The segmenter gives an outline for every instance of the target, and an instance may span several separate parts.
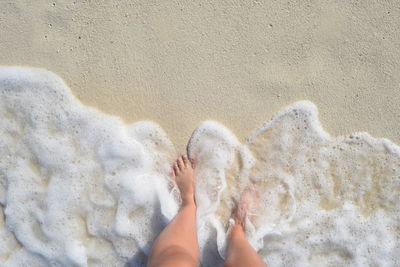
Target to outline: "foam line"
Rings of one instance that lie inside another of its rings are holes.
[[[0,193],[0,266],[122,266],[129,262],[135,266],[143,265],[157,235],[177,213],[180,199],[176,186],[170,177],[171,165],[176,154],[175,149],[165,133],[157,124],[147,121],[126,125],[122,120],[81,104],[72,94],[61,78],[46,70],[18,67],[0,67],[0,74]],[[356,133],[348,136],[332,137],[321,127],[316,106],[309,101],[299,101],[280,111],[270,120],[252,133],[245,143],[241,144],[230,130],[217,122],[205,121],[196,128],[188,144],[188,155],[196,160],[197,172],[196,199],[198,206],[198,230],[202,266],[213,266],[222,264],[226,249],[227,232],[232,211],[244,190],[249,187],[255,191],[255,205],[249,210],[247,236],[250,242],[270,266],[363,265],[400,266],[400,148],[389,140],[374,138],[366,133]]]

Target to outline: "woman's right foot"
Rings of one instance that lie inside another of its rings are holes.
[[[238,228],[245,232],[246,228],[246,220],[248,216],[251,221],[252,217],[252,210],[255,208],[257,199],[257,192],[249,188],[246,188],[243,192],[240,198],[240,201],[237,206],[233,213],[232,219],[234,220],[234,224],[233,228]]]

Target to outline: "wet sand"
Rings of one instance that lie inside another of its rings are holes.
[[[400,19],[400,11],[396,0],[379,3],[371,1],[355,2],[329,1],[318,3],[280,1],[268,3],[257,1],[247,3],[194,1],[185,3],[158,1],[80,2],[40,1],[33,4],[27,1],[1,1],[0,6],[0,65],[24,65],[46,68],[63,77],[74,93],[83,103],[120,117],[128,123],[149,119],[159,123],[176,145],[178,152],[183,152],[193,129],[202,121],[209,119],[217,120],[232,130],[242,141],[254,130],[281,108],[297,100],[306,99],[313,101],[319,107],[321,124],[334,136],[365,130],[376,137],[387,137],[400,144]]]

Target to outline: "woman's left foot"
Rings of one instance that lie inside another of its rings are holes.
[[[195,190],[194,186],[195,180],[194,169],[189,161],[186,156],[180,156],[175,162],[173,166],[173,171],[172,175],[174,178],[180,191],[182,200],[182,205],[195,204],[195,200],[194,195]]]

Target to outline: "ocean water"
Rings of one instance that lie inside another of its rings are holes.
[[[170,167],[176,155],[174,147],[162,129],[154,123],[145,121],[126,126],[122,120],[81,104],[59,77],[45,70],[14,67],[1,67],[0,75],[0,266],[139,266],[144,265],[154,239],[177,212],[179,205],[179,192],[170,177]],[[319,124],[317,108],[310,102],[302,101],[285,108],[260,128],[251,133],[245,143],[240,143],[232,132],[217,122],[207,121],[197,126],[188,144],[188,155],[198,161],[196,195],[198,206],[198,230],[202,265],[207,266],[222,265],[226,246],[225,242],[231,211],[243,190],[250,187],[257,192],[257,206],[251,209],[252,220],[248,220],[247,236],[250,242],[270,266],[400,266],[400,147],[385,139],[376,139],[365,133],[356,133],[349,136],[331,137]]]

